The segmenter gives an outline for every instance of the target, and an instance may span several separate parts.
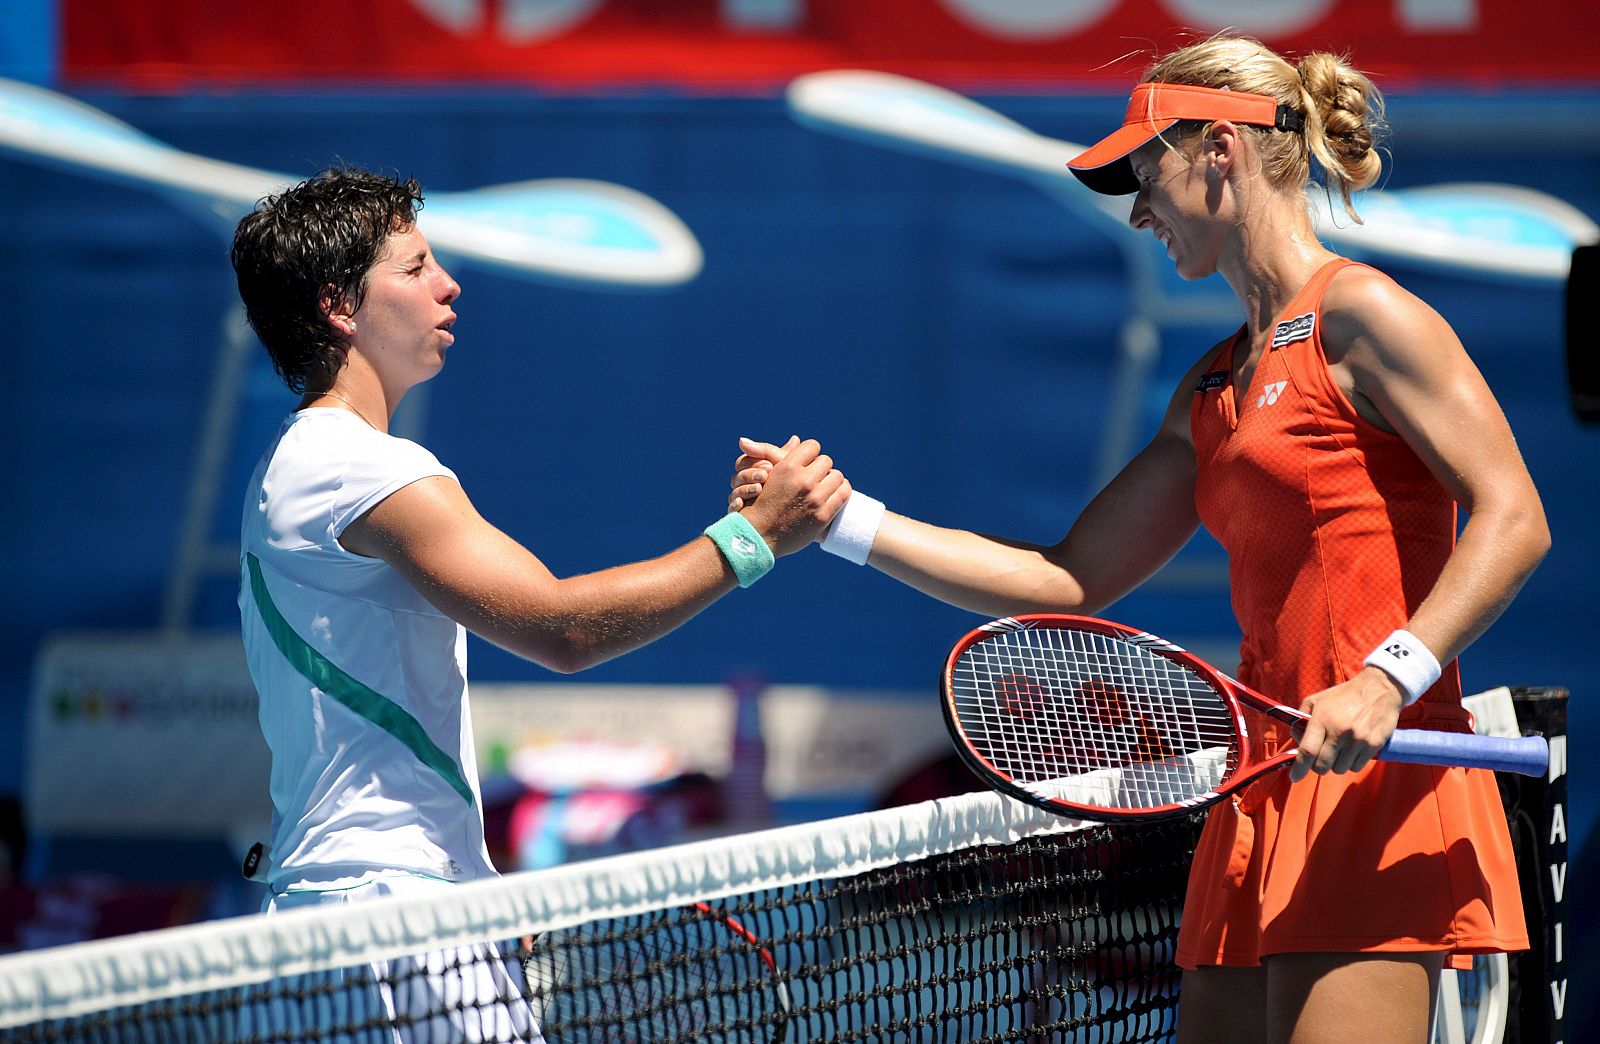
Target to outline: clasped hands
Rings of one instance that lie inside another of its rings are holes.
[[[820,443],[793,436],[782,446],[741,437],[739,444],[742,452],[736,460],[728,504],[729,512],[741,512],[759,530],[777,556],[790,554],[821,538],[836,514],[850,497],[851,486],[841,471],[834,469],[832,459],[821,451]]]

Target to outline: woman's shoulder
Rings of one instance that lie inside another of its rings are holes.
[[[1325,348],[1334,349],[1367,341],[1383,344],[1406,341],[1418,336],[1437,332],[1445,323],[1437,311],[1384,272],[1363,264],[1351,264],[1340,270],[1330,282],[1322,300],[1320,320]]]
[[[430,450],[415,441],[378,430],[349,411],[333,408],[310,408],[299,412],[291,418],[279,444],[279,453],[320,461],[323,465],[338,470],[359,463],[369,467],[375,464],[405,467],[427,466],[439,467],[438,459]]]
[[[1413,294],[1387,273],[1364,263],[1355,262],[1344,266],[1331,279],[1322,298],[1321,310],[1325,317],[1347,316],[1351,317],[1375,312],[1423,310],[1432,313],[1432,309],[1420,298]]]

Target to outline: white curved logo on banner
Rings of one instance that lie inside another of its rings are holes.
[[[943,4],[961,20],[991,35],[1020,40],[1061,36],[1083,29],[1097,21],[1121,0],[942,0]]]
[[[946,9],[970,27],[993,36],[1021,41],[1056,38],[1083,30],[1120,5],[1123,0],[939,0]],[[1287,35],[1309,29],[1327,16],[1337,0],[1277,0],[1271,4],[1255,0],[1162,0],[1161,6],[1179,22],[1206,31],[1234,28],[1258,36]],[[1394,0],[1395,17],[1402,26],[1419,31],[1469,30],[1476,26],[1479,0]]]
[[[411,0],[411,4],[436,24],[457,35],[475,35],[492,22],[497,36],[513,44],[531,43],[563,33],[604,7],[610,0]],[[955,18],[975,30],[994,37],[1019,41],[1050,40],[1083,31],[1120,7],[1126,0],[935,0]],[[1161,6],[1177,21],[1204,31],[1233,28],[1259,36],[1286,35],[1308,30],[1329,15],[1337,0],[1277,0],[1273,4],[1254,0],[1161,0]],[[1471,30],[1477,23],[1478,0],[1393,0],[1395,18],[1402,26],[1421,31]],[[802,23],[808,0],[720,0],[721,19],[731,26],[758,27],[768,30],[791,28]]]
[[[482,29],[491,10],[498,9],[498,35],[510,42],[525,43],[559,34],[587,17],[604,4],[606,0],[480,0],[411,0],[412,4],[439,25],[459,35],[470,35]]]
[[[1190,24],[1195,28],[1211,31],[1237,27],[1248,33],[1263,36],[1280,34],[1285,35],[1307,30],[1323,19],[1336,0],[1279,0],[1265,5],[1257,0],[1164,0],[1163,6],[1176,18]]]
[[[692,233],[672,211],[643,193],[610,183],[583,179],[540,179],[466,191],[430,193],[420,223],[440,255],[501,270],[515,276],[601,287],[669,287],[695,277],[703,262],[701,248]],[[0,78],[0,153],[162,192],[197,210],[230,239],[235,225],[263,197],[301,180],[297,177],[181,152],[96,109],[55,92]]]

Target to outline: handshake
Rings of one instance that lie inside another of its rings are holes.
[[[824,549],[862,565],[866,562],[884,505],[862,494],[853,494],[851,485],[816,441],[793,436],[782,446],[741,437],[730,483],[728,513],[741,513],[759,531],[777,557],[796,552],[815,540],[822,540]]]

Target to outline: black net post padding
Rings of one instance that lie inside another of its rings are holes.
[[[1565,295],[1565,328],[1567,374],[1572,407],[1579,420],[1586,423],[1600,423],[1600,337],[1596,333],[1596,306],[1600,299],[1600,246],[1586,245],[1574,249]]]
[[[1550,742],[1550,769],[1543,777],[1533,778],[1504,772],[1497,775],[1515,847],[1523,903],[1531,931],[1529,950],[1510,956],[1511,1008],[1504,1039],[1507,1044],[1559,1044],[1567,1039],[1565,1013],[1569,994],[1565,955],[1566,889],[1568,863],[1567,690],[1561,687],[1514,687],[1511,692],[1521,733],[1543,735]]]

